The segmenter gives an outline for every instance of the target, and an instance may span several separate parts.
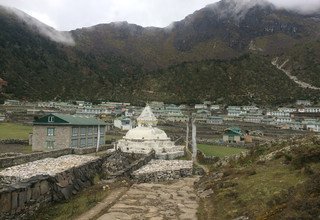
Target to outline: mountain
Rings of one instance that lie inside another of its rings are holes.
[[[280,54],[289,49],[297,43],[313,40],[315,36],[319,37],[320,29],[319,16],[314,14],[310,15],[302,15],[298,13],[283,10],[279,10],[273,5],[269,3],[261,1],[244,1],[247,3],[241,5],[242,1],[228,0],[224,0],[206,7],[188,16],[184,20],[174,23],[165,29],[155,28],[144,28],[139,26],[126,23],[117,23],[105,24],[85,29],[79,29],[72,32],[75,37],[78,46],[85,51],[93,51],[98,54],[102,54],[110,52],[116,52],[128,58],[133,59],[148,68],[161,68],[166,67],[186,61],[200,61],[206,59],[225,59],[237,57],[252,50],[255,50],[267,55]]]
[[[249,1],[224,0],[208,6],[165,28],[143,27],[125,22],[96,25],[92,27],[79,29],[68,32],[58,32],[20,11],[0,7],[0,25],[2,29],[0,36],[0,77],[8,83],[2,90],[1,97],[33,100],[72,99],[132,101],[161,100],[171,102],[196,102],[207,99],[218,99],[227,102],[253,102],[267,104],[290,102],[297,98],[307,98],[318,99],[317,90],[302,88],[285,74],[283,70],[288,71],[300,80],[315,86],[320,86],[319,70],[320,26],[320,13],[304,14],[277,8],[272,4],[262,1]],[[278,69],[271,63],[275,58],[285,65]]]

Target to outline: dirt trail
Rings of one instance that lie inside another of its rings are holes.
[[[108,209],[105,212],[98,220],[114,220],[119,219],[124,220],[135,219],[139,220],[148,219],[156,220],[167,219],[197,219],[196,214],[198,206],[198,198],[194,190],[194,182],[198,180],[197,176],[174,181],[171,183],[149,183],[135,184],[120,198]]]
[[[285,69],[284,70],[284,66],[289,62],[289,59],[288,59],[284,62],[282,64],[278,64],[279,58],[277,57],[272,61],[272,65],[273,65],[278,69],[285,73],[289,78],[301,87],[304,88],[306,88],[314,90],[320,90],[320,88],[318,87],[313,86],[305,82],[301,81],[295,76],[292,75],[291,72]]]

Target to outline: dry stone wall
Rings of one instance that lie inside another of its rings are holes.
[[[34,167],[35,176],[31,171],[26,174],[23,166],[17,167],[9,168],[1,172],[0,201],[0,219],[25,219],[31,215],[40,208],[50,204],[51,202],[64,200],[69,198],[82,189],[93,184],[94,177],[99,173],[101,173],[102,159],[94,157],[68,155],[61,159],[48,158],[42,162],[37,161],[27,166]],[[62,169],[63,165],[66,169]],[[38,164],[39,169],[36,169]],[[69,165],[67,164],[72,161]]]
[[[140,169],[136,171],[132,174],[133,177],[136,182],[157,182],[168,181],[185,177],[192,176],[193,174],[193,162],[191,161],[179,160],[152,160],[150,163],[144,166]]]
[[[132,177],[132,173],[136,170],[147,164],[153,159],[155,158],[155,151],[151,151],[150,153],[146,155],[142,154],[137,154],[127,153],[119,151],[116,152],[116,153],[109,157],[107,159],[103,165],[103,173],[106,174],[106,178],[108,179],[112,179],[120,177]]]

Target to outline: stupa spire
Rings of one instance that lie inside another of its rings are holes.
[[[148,126],[148,127],[152,126],[156,126],[158,121],[157,119],[153,113],[151,108],[148,104],[144,109],[140,115],[137,119],[138,126]]]

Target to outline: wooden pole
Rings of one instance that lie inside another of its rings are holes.
[[[197,154],[197,150],[196,135],[196,130],[195,119],[192,119],[192,148],[193,152],[192,157],[193,161],[196,161]]]

